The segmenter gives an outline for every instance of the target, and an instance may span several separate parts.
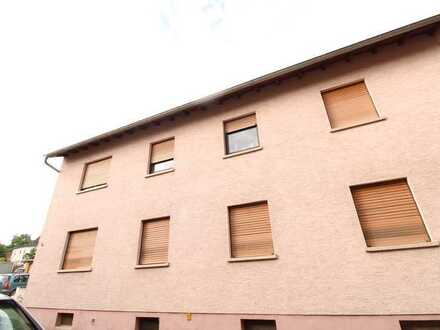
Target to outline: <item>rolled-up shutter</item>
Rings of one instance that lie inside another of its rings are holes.
[[[229,207],[230,228],[231,242],[231,256],[237,258],[242,257],[267,256],[274,254],[270,221],[267,202],[258,203]]]
[[[107,181],[111,158],[107,158],[96,162],[88,163],[85,170],[83,181],[81,188],[84,189],[105,184]]]
[[[151,163],[155,163],[175,158],[174,157],[174,139],[169,140],[158,143],[152,145],[151,158]]]
[[[252,114],[247,116],[233,120],[225,122],[225,133],[229,133],[246,128],[251,127],[256,125],[256,118],[255,114]]]
[[[140,260],[139,259],[140,264],[164,263],[168,262],[168,255],[169,233],[169,218],[165,218],[161,219],[144,221],[143,226],[142,241],[141,245]]]
[[[430,240],[418,209],[408,185],[406,179],[400,179],[384,182],[364,185],[353,187],[351,189],[355,205],[366,242],[367,246],[372,247],[409,244],[423,242],[429,242]]]
[[[373,120],[378,118],[378,114],[364,82],[360,82],[358,83],[322,93],[323,98],[329,119],[332,128],[340,128],[359,124]]]
[[[66,251],[63,264],[63,269],[68,269],[87,268],[91,267],[92,262],[95,243],[97,233],[97,229],[83,231],[73,232],[69,233],[69,240]]]

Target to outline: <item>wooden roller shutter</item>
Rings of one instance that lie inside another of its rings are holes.
[[[233,258],[262,256],[268,256],[274,254],[270,221],[267,202],[260,202],[251,204],[229,207],[231,250],[231,255]]]
[[[374,120],[378,118],[378,114],[364,82],[360,82],[358,83],[322,93],[323,98],[329,119],[332,128],[341,128],[355,125]]]
[[[274,320],[243,320],[243,330],[276,330],[276,324]]]
[[[164,263],[168,262],[168,255],[169,233],[169,218],[165,218],[161,219],[153,220],[148,220],[143,222],[143,229],[141,247],[139,264],[147,264]]]
[[[83,181],[81,188],[84,189],[105,184],[107,181],[111,158],[107,158],[102,160],[90,163],[87,164],[85,170]]]
[[[91,268],[95,242],[97,233],[97,229],[83,231],[73,232],[69,233],[69,241],[67,246],[63,264],[63,269]]]
[[[360,222],[365,238],[367,246],[372,247],[410,244],[430,241],[429,237],[418,209],[408,185],[406,179],[401,179],[384,182],[357,186],[351,188],[353,198]]]
[[[233,120],[225,122],[225,133],[229,133],[246,128],[251,127],[256,125],[256,118],[255,114],[251,114],[251,115]]]
[[[152,145],[151,156],[151,163],[155,163],[160,162],[174,158],[174,139],[169,140],[158,143]]]

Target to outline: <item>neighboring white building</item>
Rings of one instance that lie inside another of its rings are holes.
[[[12,251],[12,252],[10,260],[13,264],[21,264],[24,262],[24,258],[26,254],[31,252],[35,247],[36,246],[29,246],[25,247],[17,248],[13,250]]]

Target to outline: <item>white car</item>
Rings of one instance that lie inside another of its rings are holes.
[[[31,315],[23,306],[16,301],[10,297],[5,295],[0,294],[0,330],[45,330]]]

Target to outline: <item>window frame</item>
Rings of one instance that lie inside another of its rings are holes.
[[[28,324],[25,325],[30,325],[32,330],[43,330],[43,329],[40,325],[27,310],[20,305],[13,299],[7,299],[3,300],[0,300],[0,311],[5,308],[9,308],[13,309],[15,313],[19,316],[21,321],[23,321]]]
[[[145,319],[156,320],[157,320],[158,325],[158,329],[160,329],[160,317],[136,317],[135,326],[135,330],[140,330],[140,324],[141,320]]]
[[[273,322],[275,327],[274,330],[277,330],[277,323],[275,319],[241,319],[241,330],[248,330],[250,329],[246,329],[246,324],[244,323],[251,322]]]
[[[159,162],[154,163],[150,163],[149,170],[149,174],[154,174],[161,173],[167,171],[173,170],[174,168],[174,158],[170,158]],[[173,161],[173,166],[170,167],[165,169],[161,170],[154,171],[153,169],[156,165],[168,162],[170,161]]]
[[[68,312],[61,312],[57,313],[55,325],[57,327],[73,327],[74,321],[74,313]],[[65,315],[71,315],[72,317],[72,323],[70,324],[61,324],[62,319],[63,318],[61,317]]]
[[[148,219],[144,219],[140,221],[139,231],[138,238],[138,243],[136,260],[135,265],[135,269],[150,268],[154,268],[167,267],[171,264],[169,263],[171,236],[171,216],[165,215],[167,216],[162,216]],[[158,263],[152,263],[142,264],[141,259],[142,247],[144,231],[144,223],[150,221],[157,221],[160,220],[166,220],[169,222],[168,243],[168,250],[167,252],[168,256],[166,262]]]
[[[323,105],[329,126],[330,126],[330,132],[332,133],[362,126],[382,121],[388,119],[382,115],[381,111],[377,108],[376,103],[371,93],[365,77],[363,77],[347,82],[341,83],[337,85],[320,90],[321,101]],[[332,127],[328,110],[324,100],[324,94],[330,92],[334,91],[354,85],[358,84],[363,83],[368,93],[368,95],[372,103],[374,109],[377,115],[376,119],[371,120],[341,127]]]
[[[419,326],[427,325],[426,330],[429,330],[429,326],[433,326],[440,327],[440,320],[399,320],[399,323],[402,330],[412,330],[412,326]]]
[[[92,271],[94,265],[95,255],[96,243],[98,239],[99,228],[97,227],[91,227],[89,228],[74,230],[67,231],[67,232],[63,249],[61,261],[59,265],[58,272],[59,273],[80,272],[87,272]],[[96,235],[94,249],[92,256],[92,260],[90,265],[89,267],[72,269],[63,269],[67,252],[70,241],[71,235],[74,233],[90,231],[93,231],[91,230],[96,230]]]
[[[376,180],[353,184],[349,185],[348,189],[356,218],[358,223],[365,246],[367,252],[385,251],[394,250],[429,247],[435,247],[440,245],[438,241],[434,240],[431,232],[426,222],[425,217],[418,201],[415,196],[413,188],[410,181],[407,177],[392,177],[394,178]],[[375,247],[369,247],[367,244],[365,234],[360,223],[359,215],[358,214],[352,192],[352,188],[356,188],[367,185],[378,184],[395,181],[399,180],[406,180],[406,182],[412,198],[415,204],[420,215],[421,220],[423,225],[425,229],[430,242],[426,242],[416,243],[401,245],[394,245]]]
[[[89,165],[103,161],[108,159],[112,159],[112,155],[103,157],[90,161],[84,163],[82,171],[80,183],[78,189],[78,193],[80,193],[94,190],[107,187],[108,185],[108,181],[110,180],[106,180],[107,182],[87,187],[84,187],[84,181],[86,176],[87,170]],[[109,174],[108,177],[109,179]]]
[[[171,136],[173,137],[169,137],[149,143],[148,160],[147,162],[148,166],[147,173],[147,177],[149,176],[153,176],[159,174],[170,172],[175,170],[175,159],[176,161],[175,152],[175,140],[176,142],[175,136]],[[153,146],[164,142],[171,141],[169,140],[174,140],[173,157],[168,159],[153,163],[152,161],[153,151]],[[170,161],[171,159],[173,162],[173,166],[169,168],[162,170],[153,172],[152,169],[154,165]]]
[[[261,139],[259,129],[257,116],[256,112],[253,112],[245,114],[229,119],[223,120],[223,134],[224,148],[224,152],[225,156],[236,155],[236,154],[245,153],[256,149],[261,148]],[[251,129],[252,128],[256,128],[256,134],[257,144],[256,146],[247,148],[232,152],[229,152],[228,136],[232,134]],[[254,114],[256,123],[255,125],[240,129],[236,130],[232,132],[226,132],[226,124],[233,121],[241,119],[252,115]]]
[[[239,262],[256,261],[273,260],[278,259],[278,254],[276,253],[276,249],[273,230],[273,225],[272,220],[270,214],[270,205],[269,200],[265,199],[257,200],[257,201],[234,204],[228,205],[226,208],[226,217],[227,221],[226,222],[228,238],[228,262],[231,263]],[[261,203],[267,203],[268,209],[269,218],[271,230],[271,234],[273,251],[272,255],[259,256],[243,257],[234,257],[232,251],[232,236],[230,216],[230,209],[236,207],[254,205],[260,204]]]

